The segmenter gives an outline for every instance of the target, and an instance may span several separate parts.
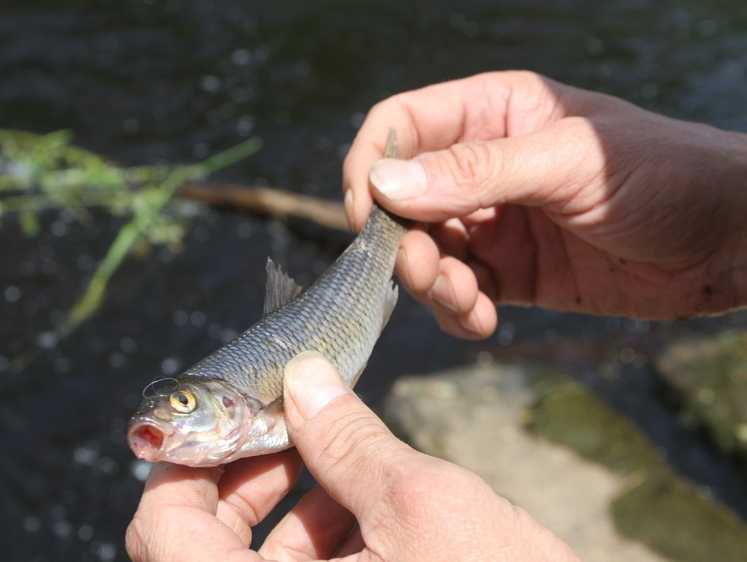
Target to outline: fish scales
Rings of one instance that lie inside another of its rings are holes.
[[[331,267],[307,290],[286,306],[267,316],[260,322],[185,372],[185,375],[223,380],[240,390],[268,404],[282,395],[282,377],[285,364],[302,351],[313,350],[322,353],[336,366],[349,385],[363,367],[381,331],[385,307],[392,298],[391,274],[401,238],[406,229],[377,206],[373,209],[369,220],[361,233]]]
[[[333,363],[350,386],[354,385],[396,303],[397,289],[391,278],[400,242],[408,225],[374,204],[364,228],[352,243],[312,286],[303,291],[268,260],[268,281],[264,316],[259,322],[210,355],[193,366],[143,401],[128,425],[128,442],[137,456],[150,461],[165,460],[191,466],[216,466],[242,457],[278,451],[291,446],[282,409],[283,374],[285,366],[292,358],[305,351],[318,351]],[[396,157],[396,137],[391,132],[384,157]]]

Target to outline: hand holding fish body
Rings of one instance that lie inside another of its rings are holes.
[[[190,466],[216,466],[244,457],[273,452],[290,447],[282,406],[283,374],[286,363],[303,351],[313,350],[323,354],[337,367],[346,382],[353,386],[363,370],[375,344],[396,303],[398,290],[391,280],[398,247],[407,228],[375,204],[365,227],[348,248],[311,287],[304,291],[269,260],[264,316],[259,322],[158,390],[155,396],[145,398],[129,423],[127,440],[137,457],[150,461],[164,460]],[[392,131],[384,157],[396,157],[396,137]]]

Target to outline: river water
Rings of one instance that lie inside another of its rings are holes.
[[[389,94],[493,69],[526,68],[578,86],[610,93],[669,115],[747,131],[747,17],[736,2],[614,0],[374,1],[90,0],[5,0],[0,7],[0,126],[42,132],[70,128],[79,144],[127,164],[194,162],[255,134],[264,140],[262,152],[220,173],[219,179],[271,185],[326,198],[340,198],[340,165],[351,140],[369,107]],[[180,371],[256,320],[261,313],[266,255],[283,264],[305,286],[333,260],[350,238],[306,224],[283,224],[230,211],[202,209],[193,220],[182,253],[159,250],[129,260],[114,278],[103,310],[69,338],[57,342],[49,330],[73,302],[122,223],[100,213],[83,226],[62,212],[44,215],[42,232],[34,239],[24,237],[13,217],[4,217],[0,233],[0,510],[1,559],[23,561],[126,561],[122,536],[139,498],[147,465],[134,461],[124,442],[124,426],[145,384],[157,376]],[[745,314],[669,325],[513,308],[501,309],[502,326],[491,340],[464,343],[439,332],[428,311],[405,296],[398,307],[358,387],[363,397],[375,406],[395,378],[406,373],[427,373],[477,359],[545,359],[567,369],[640,424],[680,470],[747,517],[747,490],[736,467],[678,421],[650,367],[650,355],[675,336],[747,325]],[[43,355],[20,375],[9,374],[9,361],[31,344],[45,348]],[[597,367],[602,357],[610,367],[601,376]]]

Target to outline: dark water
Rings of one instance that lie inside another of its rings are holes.
[[[649,1],[438,1],[288,2],[211,0],[4,1],[0,9],[0,126],[45,132],[63,128],[74,130],[78,144],[130,164],[195,161],[257,133],[266,143],[261,153],[221,173],[223,179],[272,185],[329,198],[339,198],[340,161],[369,106],[392,93],[492,69],[528,68],[576,85],[608,92],[674,116],[747,131],[747,17],[737,2]],[[0,233],[0,544],[3,560],[126,560],[122,537],[140,494],[144,465],[134,461],[123,440],[124,425],[144,385],[155,376],[185,368],[260,316],[265,256],[278,258],[303,285],[315,278],[349,240],[307,224],[282,224],[226,211],[204,210],[195,218],[181,254],[159,250],[129,261],[117,274],[102,312],[66,341],[55,342],[48,332],[72,303],[120,224],[102,214],[83,227],[64,214],[46,214],[42,233],[36,239],[23,238],[13,218],[4,218]],[[374,405],[398,375],[429,372],[491,355],[499,359],[544,358],[565,367],[642,425],[678,468],[747,517],[747,489],[738,470],[694,433],[681,427],[650,369],[650,355],[675,336],[747,325],[745,314],[668,325],[519,309],[501,309],[503,326],[491,340],[469,344],[440,333],[425,308],[403,298],[358,388]],[[49,349],[19,377],[8,374],[8,361],[32,343]]]

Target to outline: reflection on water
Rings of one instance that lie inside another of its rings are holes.
[[[746,22],[735,2],[541,1],[292,2],[281,3],[220,0],[79,0],[68,3],[8,0],[0,8],[0,124],[42,132],[70,127],[81,145],[126,163],[195,161],[257,133],[266,141],[261,154],[224,172],[224,178],[272,185],[338,199],[341,158],[368,108],[388,94],[492,69],[529,68],[573,84],[608,92],[667,114],[747,130]],[[0,243],[0,372],[0,442],[5,453],[0,459],[3,558],[10,560],[126,560],[121,536],[137,502],[148,467],[132,458],[124,443],[124,424],[148,380],[177,373],[255,321],[260,315],[266,254],[280,259],[303,285],[313,280],[346,244],[347,238],[305,225],[286,226],[228,212],[205,211],[195,220],[183,254],[160,250],[130,261],[116,277],[103,312],[66,341],[58,342],[51,329],[74,299],[119,226],[99,214],[83,227],[65,213],[48,215],[37,239],[23,239],[13,217],[4,218]],[[361,382],[360,392],[375,404],[394,378],[404,373],[427,372],[475,359],[540,356],[566,366],[641,423],[683,471],[732,503],[745,516],[747,493],[730,466],[676,423],[650,373],[648,357],[673,335],[746,324],[744,315],[671,325],[593,318],[528,309],[503,309],[501,329],[489,341],[465,343],[439,333],[427,310],[403,298]],[[45,350],[44,356],[19,377],[7,374],[10,359],[34,343]]]

